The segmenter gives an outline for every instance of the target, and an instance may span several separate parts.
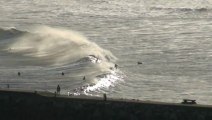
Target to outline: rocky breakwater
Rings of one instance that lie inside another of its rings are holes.
[[[73,97],[67,96],[58,95],[53,93],[43,92],[36,92],[12,90],[0,90],[0,120],[212,120],[212,107],[210,106],[197,105],[177,104],[166,103],[145,101],[132,100],[116,99],[111,99],[105,98],[106,96],[102,98],[98,98],[82,96]]]

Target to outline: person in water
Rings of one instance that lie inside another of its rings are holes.
[[[64,75],[64,72],[62,72],[61,75]]]
[[[83,80],[85,80],[86,79],[84,75]]]

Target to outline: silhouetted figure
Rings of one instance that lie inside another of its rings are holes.
[[[64,75],[64,72],[62,72],[61,75]]]
[[[20,74],[22,73],[18,72],[18,76],[22,75]]]
[[[55,90],[54,97],[58,96],[57,95],[57,92]]]
[[[103,100],[106,101],[107,99],[107,97],[105,93],[103,95]]]
[[[85,80],[86,79],[84,75],[83,80]]]
[[[137,62],[138,66],[140,64],[144,64],[141,62]]]
[[[8,83],[7,86],[8,90],[10,87]]]
[[[114,66],[117,70],[118,66],[116,63]]]
[[[57,89],[57,94],[60,94],[60,86],[58,84]]]

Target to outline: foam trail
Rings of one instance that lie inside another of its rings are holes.
[[[118,69],[116,70],[110,72],[112,73],[100,75],[95,78],[97,82],[95,83],[97,84],[90,84],[84,85],[80,87],[75,89],[72,91],[68,92],[68,95],[79,95],[84,94],[88,95],[93,96],[92,92],[94,92],[94,91],[98,93],[100,92],[101,94],[102,90],[103,90],[104,93],[104,90],[103,89],[109,89],[111,87],[115,86],[118,82],[122,81],[123,83],[124,79],[124,74],[120,71]],[[95,94],[95,96],[98,96],[98,94]]]

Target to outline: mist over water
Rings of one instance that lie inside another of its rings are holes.
[[[115,61],[116,57],[110,52],[101,48],[96,44],[87,40],[87,39],[78,33],[73,31],[62,29],[55,29],[48,27],[40,27],[35,29],[34,28],[35,34],[27,33],[19,38],[14,38],[17,40],[14,40],[12,44],[8,46],[10,48],[6,49],[11,52],[23,54],[25,56],[29,56],[35,58],[51,58],[48,60],[53,60],[54,64],[65,64],[70,63],[76,61],[85,56],[89,56],[90,55],[94,56],[103,61]]]
[[[212,71],[212,24],[211,20],[212,16],[212,0],[186,0],[182,1],[176,0],[150,0],[146,1],[134,0],[104,0],[100,1],[96,0],[90,0],[86,1],[80,0],[35,0],[31,1],[25,0],[19,1],[15,0],[11,1],[1,0],[0,5],[0,77],[1,87],[9,83],[16,88],[47,90],[48,91],[55,91],[57,84],[60,84],[64,94],[68,92],[83,93],[95,95],[106,93],[111,97],[172,102],[180,102],[185,98],[196,99],[198,103],[205,104],[211,104],[212,98],[211,85]],[[19,70],[23,74],[19,77],[16,75]],[[118,64],[118,69],[114,69],[114,64]],[[60,75],[62,71],[66,74],[64,76]],[[87,80],[82,80],[85,75]],[[136,64],[141,61],[143,64]]]

